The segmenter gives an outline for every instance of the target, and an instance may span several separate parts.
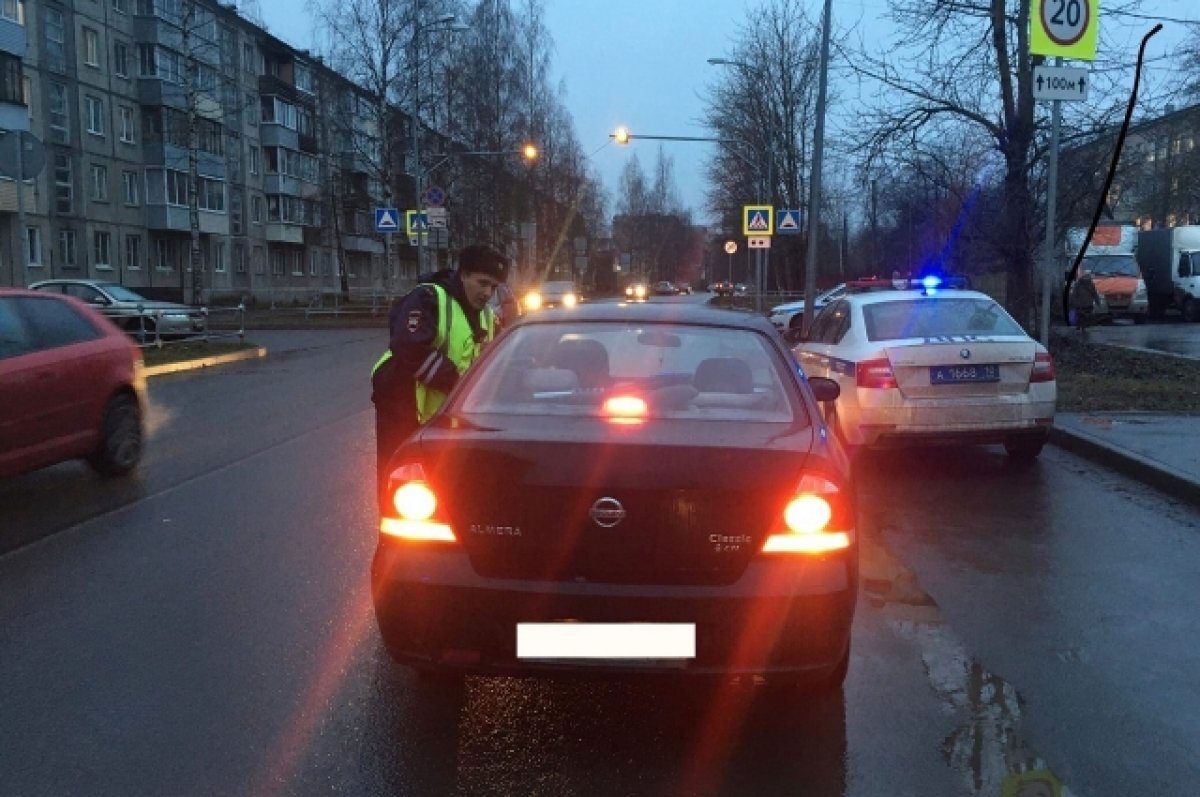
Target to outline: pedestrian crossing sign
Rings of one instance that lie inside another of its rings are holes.
[[[376,231],[382,233],[393,233],[398,232],[399,226],[398,212],[396,208],[375,208],[375,223]]]
[[[743,209],[743,235],[750,236],[771,235],[774,229],[773,218],[773,205],[745,205]]]

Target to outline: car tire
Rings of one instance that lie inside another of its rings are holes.
[[[91,467],[102,476],[115,477],[127,475],[135,469],[140,461],[143,448],[143,431],[141,410],[136,399],[132,395],[124,394],[113,397],[106,406],[102,422],[100,447],[86,459]]]
[[[1005,450],[1010,459],[1017,462],[1031,462],[1038,457],[1042,450],[1046,441],[1045,437],[1020,436],[1008,439],[1004,443]]]

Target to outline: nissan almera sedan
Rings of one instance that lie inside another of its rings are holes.
[[[1041,452],[1053,421],[1057,399],[1054,363],[1047,349],[1035,340],[992,298],[977,291],[941,287],[941,279],[931,278],[923,282],[866,279],[849,283],[846,294],[829,304],[814,321],[806,340],[800,340],[794,351],[808,375],[829,377],[840,383],[840,394],[833,406],[831,426],[847,448],[891,448],[922,444],[958,444],[1001,443],[1013,459],[1030,461]]]
[[[597,304],[527,316],[488,350],[429,423],[405,442],[393,456],[389,489],[394,504],[382,518],[372,569],[374,606],[383,641],[395,660],[425,672],[448,674],[612,673],[687,676],[766,675],[769,685],[838,687],[847,672],[857,579],[855,501],[847,457],[824,427],[818,401],[837,397],[831,380],[806,378],[774,328],[758,315],[701,306]]]

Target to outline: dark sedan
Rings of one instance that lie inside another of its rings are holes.
[[[806,380],[771,324],[752,314],[680,304],[598,304],[525,317],[474,366],[437,415],[394,454],[389,488],[395,508],[382,518],[372,573],[376,617],[386,646],[397,661],[422,671],[446,674],[571,672],[724,676],[766,674],[770,684],[839,687],[846,673],[857,580],[857,548],[853,489],[844,452],[827,434],[817,400],[830,400],[838,391],[830,380]]]

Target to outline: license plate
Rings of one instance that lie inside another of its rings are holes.
[[[930,367],[930,381],[931,385],[963,383],[998,382],[1000,379],[999,366],[994,364],[986,365],[952,366],[938,366]]]
[[[524,659],[589,662],[618,661],[679,661],[695,658],[695,625],[691,623],[592,623],[559,622],[555,623],[518,623],[517,628],[517,658]]]

